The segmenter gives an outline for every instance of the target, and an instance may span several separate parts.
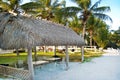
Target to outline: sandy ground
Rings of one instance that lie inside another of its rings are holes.
[[[35,80],[120,80],[120,56],[107,56],[109,55],[105,56],[105,55],[102,57],[96,58],[94,59],[90,62],[83,63],[75,62],[70,62],[69,66],[70,68],[66,72],[64,63],[54,63],[45,65],[40,67],[36,67],[35,74]]]
[[[69,70],[65,70],[65,64],[64,62],[60,62],[52,63],[40,66],[37,66],[35,69],[35,80],[120,80],[120,52],[111,53],[112,52],[105,54],[101,57],[95,58],[90,62],[81,63],[79,62],[70,62],[69,65]],[[1,80],[14,80],[12,79],[0,79]]]

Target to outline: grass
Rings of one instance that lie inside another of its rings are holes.
[[[23,61],[27,60],[27,56],[26,55],[22,55],[18,56],[14,53],[9,53],[7,54],[0,54],[0,64],[12,64],[17,62],[15,61],[21,60],[25,60]],[[24,54],[26,54],[25,52]]]
[[[11,65],[15,63],[19,60],[27,61],[27,53],[20,53],[19,57],[18,55],[17,57],[16,53],[10,53],[6,54],[0,54],[0,64],[10,64]],[[87,51],[89,52],[85,52],[84,58],[85,56],[85,62],[87,62],[91,61],[92,58],[101,56],[103,54],[98,52],[93,52]],[[69,60],[72,62],[80,62],[81,60],[81,54],[79,53],[69,53]],[[37,52],[37,57],[53,57],[54,53],[52,52],[46,52],[48,53],[41,52]],[[65,54],[63,53],[57,53],[57,56],[62,57],[60,58],[65,57]],[[33,60],[36,60],[34,58],[33,56]]]

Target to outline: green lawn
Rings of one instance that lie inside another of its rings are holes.
[[[10,53],[6,54],[0,54],[0,64],[10,64],[10,65],[15,63],[19,60],[27,61],[27,53],[20,53],[20,55],[18,56],[16,56],[16,53]],[[87,62],[91,60],[92,58],[101,56],[103,54],[99,52],[93,52],[87,51],[89,52],[85,52],[84,58],[85,56],[85,63],[87,60]],[[79,53],[69,53],[70,61],[74,62],[72,61],[78,62],[79,61],[80,63],[81,59],[81,54]],[[46,52],[48,53],[41,52],[37,52],[37,56],[38,58],[41,57],[51,57],[55,54],[52,52]],[[60,58],[65,57],[65,54],[63,53],[57,53],[57,56],[62,57]],[[34,57],[33,55],[33,59],[34,61]]]

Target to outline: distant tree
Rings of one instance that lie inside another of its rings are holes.
[[[80,28],[81,22],[77,16],[72,17],[70,20],[68,20],[69,27],[73,29],[77,34],[81,34],[79,33],[82,32],[82,28]]]
[[[93,38],[94,34],[98,33],[96,31],[96,30],[104,26],[104,27],[108,28],[108,24],[107,26],[106,23],[100,19],[93,16],[90,16],[88,19],[86,27],[86,31],[88,34],[89,40],[90,38],[89,43],[90,41],[89,45],[92,46],[93,46],[92,42],[93,44]],[[103,34],[103,36],[104,36],[104,35]]]
[[[110,39],[114,44],[115,42],[117,46],[120,46],[120,26],[118,30],[114,30],[112,34],[111,35],[111,39]]]
[[[95,33],[93,37],[94,41],[96,42],[98,46],[102,48],[106,47],[106,46],[109,42],[110,37],[109,39],[110,35],[109,34],[109,28],[106,26],[109,26],[105,24],[107,23],[105,23],[102,21],[101,21],[98,26],[102,26],[100,28],[96,29]]]

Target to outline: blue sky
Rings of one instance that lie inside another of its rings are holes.
[[[102,5],[105,5],[110,6],[111,10],[111,12],[107,13],[113,20],[113,23],[111,25],[111,29],[117,30],[120,25],[120,8],[119,10],[120,6],[120,0],[104,0],[103,2],[102,0]]]
[[[102,0],[101,5],[104,6],[110,6],[111,10],[112,11],[105,14],[107,14],[112,18],[113,22],[114,23],[110,23],[108,20],[107,23],[108,24],[112,27],[110,27],[110,30],[117,30],[120,25],[120,8],[119,10],[120,6],[120,0]],[[69,1],[71,0],[65,0],[67,1],[66,5],[69,6],[75,6],[75,4],[71,2]],[[24,2],[25,3],[31,0],[23,0]],[[93,2],[93,3],[99,0],[92,0]]]

